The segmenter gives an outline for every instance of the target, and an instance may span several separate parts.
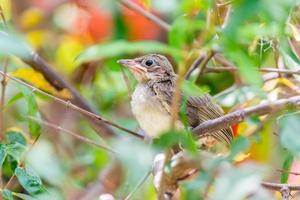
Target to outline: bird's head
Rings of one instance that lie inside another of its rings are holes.
[[[124,59],[118,60],[118,63],[128,68],[139,82],[146,82],[150,80],[160,79],[169,77],[170,76],[174,76],[175,74],[171,64],[166,57],[158,54],[150,54],[144,56],[133,59]]]

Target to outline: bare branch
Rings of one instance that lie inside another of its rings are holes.
[[[215,53],[214,51],[210,51],[206,54],[208,55],[202,54],[192,63],[192,64],[185,76],[187,80],[188,78],[189,80],[189,78],[193,71],[197,69],[198,67],[200,70],[199,75],[201,75],[206,72],[206,70],[207,64],[214,55]]]
[[[3,62],[3,66],[4,76],[2,77],[1,86],[1,90],[0,111],[0,139],[2,139],[4,135],[3,130],[4,132],[4,113],[5,99],[6,87],[7,83],[6,76],[7,71],[8,57],[4,57]],[[7,23],[2,6],[1,4],[0,6],[0,16],[2,23],[3,21],[4,27],[6,30],[7,28]],[[2,178],[0,178],[0,184],[2,187]]]
[[[115,161],[113,161],[110,165],[103,170],[102,170],[100,175],[98,179],[93,183],[87,186],[86,189],[78,194],[74,195],[74,197],[70,199],[79,200],[90,200],[94,199],[100,195],[103,194],[108,193],[113,194],[119,186],[121,184],[122,174],[122,170],[119,162]]]
[[[97,113],[87,102],[78,92],[73,86],[68,83],[56,72],[53,69],[47,62],[36,53],[32,52],[30,57],[28,58],[22,59],[23,61],[29,65],[34,69],[42,73],[46,80],[57,89],[60,90],[65,88],[69,90],[71,92],[72,96],[72,103],[83,109],[92,113]],[[97,133],[102,134],[106,136],[110,136],[115,134],[113,130],[100,120],[96,120],[86,115],[87,116],[89,121],[92,122],[94,128],[96,129]]]
[[[128,77],[125,72],[124,68],[123,67],[119,67],[121,68],[122,75],[125,83],[127,87],[128,92],[128,96],[130,100],[131,98],[132,91]]]
[[[130,193],[131,194],[128,194],[124,200],[128,200],[132,198],[136,191],[143,185],[150,175],[151,173],[150,169],[142,178],[136,186]]]
[[[269,189],[279,191],[284,187],[288,187],[290,191],[300,191],[300,185],[292,185],[288,184],[274,183],[266,182],[262,182],[261,185],[266,188]]]
[[[286,170],[285,170],[277,169],[279,170],[275,170],[282,173],[287,173],[292,175],[299,176],[300,174],[299,172],[290,172]]]
[[[97,143],[85,137],[71,131],[63,128],[62,127],[52,123],[32,117],[27,117],[37,122],[46,126],[54,129],[60,132],[61,131],[70,135],[78,140],[79,140],[86,143],[93,145],[97,147],[105,150],[111,153],[115,154],[116,152],[111,149],[111,148]]]
[[[4,134],[3,135],[4,127],[4,113],[5,101],[5,97],[7,81],[6,75],[7,73],[7,69],[8,59],[9,58],[5,57],[3,63],[3,72],[4,72],[1,83],[1,96],[0,105],[1,109],[0,118],[0,138],[2,138]]]
[[[275,68],[259,68],[258,71],[263,72],[274,72],[280,74],[287,74],[291,75],[293,74],[300,75],[300,69],[298,70],[281,69]],[[234,72],[238,70],[236,67],[230,66],[232,67],[209,67],[204,70],[204,73],[217,73],[229,71],[230,72]]]
[[[292,105],[299,106],[300,104],[300,95],[292,97],[285,99],[280,99],[275,101],[267,102],[254,106],[232,112],[218,118],[206,121],[196,127],[192,130],[198,137],[202,137],[212,132],[226,128],[230,126],[238,123],[242,121],[247,117],[254,114],[259,115],[263,115],[271,113],[278,111],[282,109],[286,106],[288,105]]]
[[[7,82],[6,77],[8,61],[8,57],[6,55],[3,59],[3,66],[4,76],[2,77],[1,86],[1,90],[0,109],[0,139],[3,139],[5,134],[4,129],[4,114],[5,98]],[[7,30],[7,23],[6,18],[4,14],[4,11],[1,4],[0,7],[0,13],[1,21],[3,22],[5,30],[6,28]],[[2,167],[0,170],[0,188],[4,187],[3,186],[2,173]]]
[[[185,76],[187,80],[188,79],[189,79],[190,76],[194,70],[198,68],[198,67],[203,61],[205,59],[205,55],[203,54],[202,54],[198,56],[192,64],[188,71],[187,72]]]
[[[169,30],[170,32],[171,27],[170,25],[158,17],[147,11],[142,8],[141,7],[130,0],[119,0],[120,4],[121,4],[130,9],[142,15],[153,22],[158,25],[163,29],[168,32]]]
[[[97,120],[114,127],[119,129],[130,134],[139,138],[143,138],[143,136],[128,129],[120,126],[116,124],[115,123],[105,119],[98,115],[81,108],[73,104],[69,101],[66,101],[48,93],[41,90],[29,84],[24,82],[19,79],[14,77],[7,74],[6,77],[25,86],[32,89],[34,91],[36,91],[43,95],[44,95],[59,103],[64,105],[76,111],[80,112],[80,113],[93,119],[93,120]],[[0,75],[4,76],[4,72],[0,71]]]

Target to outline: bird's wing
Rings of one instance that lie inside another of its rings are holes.
[[[217,118],[225,114],[222,109],[219,105],[215,103],[211,96],[207,94],[200,97],[192,97],[188,98],[187,103],[187,109],[186,107],[188,121],[189,125],[194,128],[205,121]],[[153,91],[167,112],[171,114],[171,109],[173,96],[175,88],[175,80],[166,80],[168,81],[157,82],[150,85]],[[209,134],[219,141],[230,144],[233,138],[232,128],[227,128]]]
[[[224,113],[222,109],[219,105],[215,103],[211,96],[207,94],[204,95],[200,97],[192,97],[188,98],[187,105],[187,116],[189,124],[193,128],[197,126],[205,121],[216,118],[220,117],[225,114]],[[228,144],[232,141],[233,137],[232,129],[230,128],[225,128],[227,129],[222,129],[222,130],[211,133],[212,136],[218,140],[224,142]]]
[[[174,88],[175,88],[173,80],[167,80],[165,81],[157,82],[152,85],[152,88],[156,96],[163,106],[168,113],[171,113],[172,100],[174,92]]]

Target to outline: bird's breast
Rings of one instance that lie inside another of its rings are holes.
[[[161,104],[159,100],[147,85],[140,84],[136,88],[132,96],[131,105],[133,114],[134,114],[140,126],[149,136],[154,137],[158,136],[161,133],[169,129],[171,120],[171,116],[169,114]]]

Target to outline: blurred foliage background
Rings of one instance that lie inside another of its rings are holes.
[[[1,58],[1,70],[30,84],[39,89],[65,100],[72,99],[72,93],[66,88],[58,88],[51,84],[42,74],[23,62],[35,52],[45,59],[62,78],[72,84],[92,107],[99,112],[101,116],[131,130],[139,131],[138,125],[130,110],[130,95],[136,83],[132,75],[115,62],[121,58],[129,58],[148,53],[161,53],[169,58],[177,72],[186,72],[192,64],[199,56],[213,54],[211,59],[207,60],[207,68],[237,67],[233,70],[226,70],[216,73],[203,73],[199,77],[199,69],[193,71],[188,83],[183,84],[183,89],[190,93],[207,92],[214,96],[227,113],[267,101],[299,95],[300,22],[298,0],[172,0],[165,1],[155,0],[130,0],[142,9],[152,13],[170,24],[170,30],[165,29],[115,0],[0,0],[2,15],[0,38]],[[114,127],[115,137],[110,137],[94,130],[89,121],[77,112],[32,89],[7,78],[7,84],[1,83],[2,90],[1,109],[1,134],[0,163],[2,167],[1,190],[3,199],[98,199],[101,194],[110,193],[117,199],[122,199],[131,194],[130,199],[157,199],[151,176],[140,186],[139,183],[151,168],[154,156],[176,142],[185,141],[185,148],[192,156],[199,157],[198,153],[193,150],[194,141],[190,141],[191,137],[174,137],[168,133],[153,146]],[[299,154],[300,150],[300,117],[296,107],[291,106],[282,111],[262,116],[252,116],[233,127],[237,139],[232,144],[230,152],[221,152],[222,157],[203,158],[204,167],[193,180],[183,181],[180,185],[181,199],[213,199],[217,200],[260,199],[281,199],[279,191],[266,190],[260,184],[263,180],[278,183],[300,184],[297,174],[292,172],[300,172]],[[79,140],[66,133],[62,128],[76,133],[115,150],[115,154]],[[293,70],[298,73],[281,73],[260,70],[265,69]],[[300,198],[296,191],[294,198]],[[57,125],[51,127],[47,122]]]

